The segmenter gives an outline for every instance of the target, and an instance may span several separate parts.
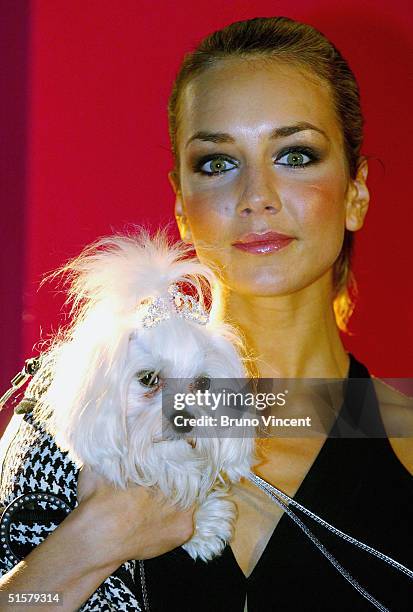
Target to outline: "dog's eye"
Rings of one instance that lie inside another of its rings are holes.
[[[211,382],[210,378],[206,377],[207,376],[203,376],[195,379],[193,385],[193,390],[196,391],[200,390],[198,391],[204,392],[210,388],[210,384]]]
[[[137,377],[139,381],[142,385],[146,387],[153,388],[159,386],[160,382],[160,377],[156,372],[152,371],[145,371],[137,374]]]

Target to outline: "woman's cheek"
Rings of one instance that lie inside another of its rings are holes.
[[[199,193],[185,197],[185,208],[188,221],[194,241],[219,242],[223,237],[229,233],[225,229],[230,227],[233,222],[233,218],[234,214],[231,210],[231,204],[227,201],[222,202],[222,198],[214,198],[210,193],[206,194]]]
[[[344,190],[343,186],[332,177],[320,183],[307,185],[303,185],[299,191],[295,190],[294,194],[289,194],[299,203],[294,206],[296,217],[300,227],[306,234],[309,229],[313,233],[319,233],[327,234],[332,230],[344,231],[345,219],[345,211]]]

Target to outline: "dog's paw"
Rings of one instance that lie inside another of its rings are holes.
[[[195,532],[193,536],[187,543],[183,545],[184,550],[195,560],[199,558],[204,561],[208,561],[221,554],[227,543],[232,539],[234,523],[236,515],[236,508],[233,502],[219,495],[212,493],[198,509],[195,515]]]

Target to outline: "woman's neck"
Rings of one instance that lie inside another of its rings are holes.
[[[258,359],[256,363],[261,377],[331,377],[343,378],[347,376],[349,364],[349,358],[343,346],[333,311],[330,279],[326,276],[320,278],[317,282],[291,295],[273,297],[249,296],[237,294],[231,291],[227,291],[224,302],[225,313],[232,322],[241,329],[245,335],[248,347]]]

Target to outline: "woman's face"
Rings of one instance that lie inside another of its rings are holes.
[[[186,86],[181,100],[178,151],[180,160],[179,185],[174,185],[176,192],[176,215],[187,223],[188,231],[183,240],[192,242],[201,261],[218,266],[225,284],[234,292],[250,295],[286,295],[304,288],[332,271],[332,267],[341,250],[345,228],[355,231],[362,225],[368,202],[368,194],[365,184],[367,167],[355,182],[350,180],[345,160],[342,133],[335,115],[328,86],[295,67],[272,62],[226,60],[194,79]]]

